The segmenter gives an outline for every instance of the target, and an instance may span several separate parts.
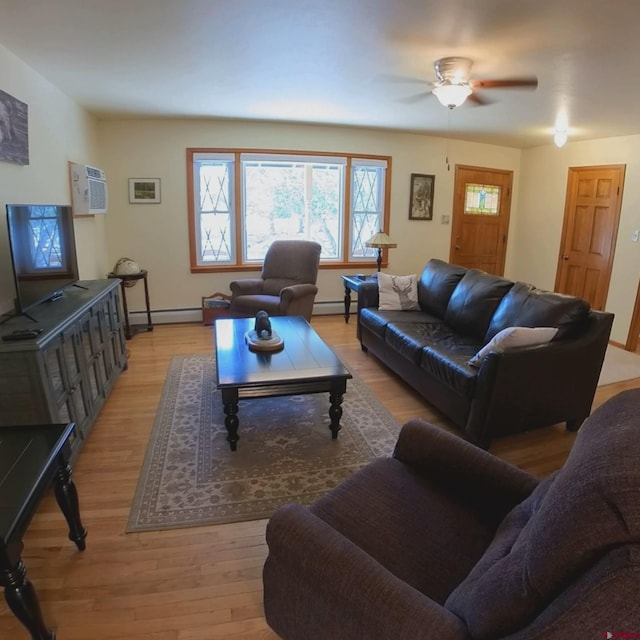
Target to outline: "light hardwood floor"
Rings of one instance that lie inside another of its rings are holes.
[[[261,572],[267,551],[264,539],[266,520],[172,531],[125,534],[125,526],[171,355],[208,352],[212,347],[212,328],[196,324],[156,326],[154,332],[137,334],[129,343],[129,369],[120,377],[76,463],[73,478],[79,490],[83,521],[89,532],[86,551],[80,554],[67,539],[66,525],[51,494],[45,497],[27,532],[23,556],[29,577],[37,590],[47,624],[57,627],[58,640],[199,640],[219,638],[276,639],[263,618]],[[363,353],[356,339],[354,319],[347,326],[341,316],[315,316],[313,326],[347,364],[369,386],[400,423],[419,416],[448,428],[446,420],[372,357]],[[575,436],[559,425],[496,441],[490,451],[538,475],[545,475],[562,465]],[[29,637],[2,601],[0,605],[0,639],[21,640]],[[640,379],[598,388],[595,407],[621,390],[640,386]]]

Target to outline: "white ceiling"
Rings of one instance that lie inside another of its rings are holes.
[[[640,58],[640,0],[0,0],[0,43],[79,103],[102,117],[156,116],[234,118],[374,127],[442,135],[524,148],[549,143],[558,110],[567,110],[570,141],[640,133],[638,65]],[[503,78],[538,75],[537,90],[492,90],[481,94],[494,102],[486,106],[465,105],[450,112],[432,96],[413,103],[404,100],[429,88],[423,81],[434,80],[433,60],[454,54],[474,59],[472,78]]]

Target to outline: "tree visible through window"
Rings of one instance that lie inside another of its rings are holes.
[[[193,187],[189,202],[192,255],[192,267],[224,267],[262,262],[267,249],[274,239],[304,239],[317,241],[322,245],[321,262],[345,263],[370,260],[376,256],[375,250],[365,246],[366,240],[384,227],[387,220],[389,159],[270,152],[261,153],[197,150],[188,150],[188,170]]]

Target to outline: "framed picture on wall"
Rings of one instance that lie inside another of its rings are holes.
[[[412,173],[410,187],[410,197],[409,220],[432,220],[433,216],[433,200],[435,176],[431,175]]]
[[[0,89],[0,160],[21,165],[29,165],[28,118],[28,105]]]
[[[160,195],[160,178],[129,178],[129,202],[135,204],[152,204],[161,202]]]

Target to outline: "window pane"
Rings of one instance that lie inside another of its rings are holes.
[[[230,262],[233,258],[232,216],[230,178],[232,163],[211,160],[197,162],[198,188],[198,199],[199,207],[196,215],[199,220],[199,264],[222,262]]]
[[[343,171],[341,165],[329,164],[325,165],[306,162],[279,161],[243,162],[244,190],[244,241],[246,261],[262,261],[269,245],[276,239],[301,239],[314,240],[322,244],[322,260],[339,258],[341,246],[341,212]]]
[[[465,202],[465,208],[464,213],[474,215],[499,215],[500,186],[491,185],[484,185],[469,183],[466,185]]]
[[[384,168],[376,167],[356,166],[352,170],[351,254],[350,258],[369,258],[377,255],[377,249],[365,246],[365,242],[382,228],[384,192]]]
[[[191,228],[193,235],[190,244],[192,271],[198,271],[198,267],[226,267],[247,264],[257,265],[263,262],[268,247],[277,239],[302,239],[317,241],[322,246],[321,263],[359,262],[375,260],[378,250],[364,246],[365,242],[383,227],[386,216],[385,184],[388,179],[389,158],[306,152],[290,152],[188,148],[189,172],[194,178],[188,210],[193,217]],[[351,201],[344,203],[348,180]]]

